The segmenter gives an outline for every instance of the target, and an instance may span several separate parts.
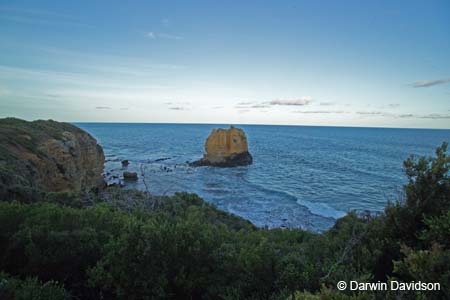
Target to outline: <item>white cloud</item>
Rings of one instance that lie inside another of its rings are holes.
[[[416,88],[429,87],[436,85],[450,83],[450,78],[446,78],[448,79],[429,80],[418,81],[413,83],[412,85]]]
[[[80,27],[86,27],[93,28],[94,26],[81,22],[76,18],[72,16],[65,14],[56,12],[41,10],[23,9],[4,7],[0,7],[0,19],[7,21],[31,25],[47,25],[51,26],[60,25],[64,25]]]
[[[273,106],[303,106],[308,105],[313,101],[312,97],[306,96],[295,99],[278,99],[269,101],[261,102],[244,101],[238,102],[235,106],[236,109],[245,109],[246,111],[252,109],[256,109],[267,108]]]
[[[180,40],[183,38],[180,36],[169,34],[164,33],[160,33],[159,32],[158,37],[166,39],[176,40]]]
[[[442,119],[450,119],[450,114],[431,113],[429,114],[413,114],[409,113],[399,114],[395,114],[386,112],[376,111],[360,111],[355,113],[360,115],[367,116],[371,116],[376,117],[374,116],[388,117],[405,119],[406,118],[427,119],[431,119],[435,120]]]
[[[147,32],[146,35],[147,38],[154,39],[159,39],[176,40],[180,40],[183,38],[180,36],[171,34],[163,33],[151,32]]]
[[[0,65],[0,79],[17,79],[35,81],[58,83],[62,82],[92,88],[108,88],[112,90],[146,91],[157,90],[164,90],[173,89],[173,86],[165,85],[151,85],[142,83],[138,85],[137,84],[121,85],[120,80],[102,77],[103,76],[98,76],[87,71],[85,72],[65,71],[65,72],[47,69],[12,67],[3,65]],[[117,75],[123,78],[123,74],[119,71],[115,74],[114,73],[112,68],[110,74]],[[144,80],[147,76],[143,76]]]
[[[343,114],[350,113],[345,111],[331,110],[330,111],[324,110],[320,110],[318,111],[294,111],[294,113],[307,114]]]
[[[381,115],[385,114],[385,112],[377,111],[360,111],[356,112],[356,114],[365,115]]]
[[[176,106],[178,107],[169,107],[170,110],[183,111],[189,110],[188,108],[180,106]]]
[[[319,105],[322,106],[332,106],[336,104],[333,102],[320,102]]]
[[[313,101],[312,97],[306,96],[304,96],[297,99],[281,99],[273,100],[267,103],[268,104],[273,105],[292,106],[304,106],[309,104]]]
[[[430,114],[418,116],[419,118],[428,119],[450,119],[450,114],[442,114],[436,113],[432,113]]]
[[[254,104],[249,107],[254,108],[265,108],[269,107],[269,105],[263,104]]]
[[[401,118],[411,118],[415,117],[413,114],[409,113],[405,114],[399,114],[398,117]]]

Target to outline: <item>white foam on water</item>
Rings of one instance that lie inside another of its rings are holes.
[[[336,219],[340,218],[346,215],[346,212],[338,210],[335,209],[324,203],[314,203],[307,201],[299,199],[297,199],[297,204],[306,207],[314,214],[326,217],[330,217]]]

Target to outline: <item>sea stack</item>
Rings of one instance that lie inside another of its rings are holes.
[[[241,129],[232,126],[228,129],[213,129],[210,134],[205,143],[205,153],[202,159],[201,159],[190,164],[193,166],[205,166],[228,167],[243,166],[252,164],[253,159],[248,150],[248,144],[245,132]]]

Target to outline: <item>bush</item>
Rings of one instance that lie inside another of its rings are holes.
[[[408,180],[405,190],[405,199],[388,206],[383,214],[376,216],[352,212],[337,221],[334,227],[322,234],[315,234],[296,229],[258,229],[243,219],[221,211],[195,195],[179,193],[171,197],[150,198],[147,193],[114,189],[99,196],[105,203],[79,205],[76,194],[47,194],[45,200],[57,202],[27,204],[12,202],[0,202],[0,269],[25,280],[9,279],[3,282],[8,297],[18,297],[23,294],[10,294],[15,286],[18,291],[55,290],[55,297],[62,288],[59,282],[76,298],[85,299],[287,299],[394,299],[401,297],[408,299],[444,299],[450,297],[450,252],[449,248],[450,222],[449,160],[445,144],[437,150],[434,158],[409,159],[405,163]],[[409,294],[338,291],[334,287],[339,280],[366,282],[391,280],[441,282],[442,291],[434,293],[419,293]]]
[[[0,299],[5,300],[66,300],[70,299],[70,295],[66,292],[62,286],[56,282],[51,281],[43,283],[34,278],[29,278],[22,280],[9,276],[4,273],[0,273]]]
[[[2,230],[0,234],[0,269],[16,275],[29,276],[36,276],[42,281],[56,280],[63,283],[70,289],[75,290],[82,295],[89,292],[86,275],[86,270],[93,266],[104,255],[104,247],[114,236],[118,235],[124,223],[125,213],[107,206],[98,206],[94,208],[80,209],[59,206],[54,204],[38,204],[0,203],[0,222]]]

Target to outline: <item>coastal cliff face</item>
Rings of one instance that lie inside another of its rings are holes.
[[[193,163],[194,166],[203,166],[207,165],[223,167],[230,167],[242,165],[248,165],[252,163],[252,157],[248,150],[248,142],[244,131],[239,128],[231,127],[228,129],[213,129],[210,134],[205,143],[205,153],[203,158]]]
[[[101,147],[93,137],[74,125],[52,121],[37,121],[29,122],[13,118],[0,119],[0,196],[7,199],[1,200],[19,199],[43,192],[84,192],[103,186],[104,182],[102,175],[105,158]]]

